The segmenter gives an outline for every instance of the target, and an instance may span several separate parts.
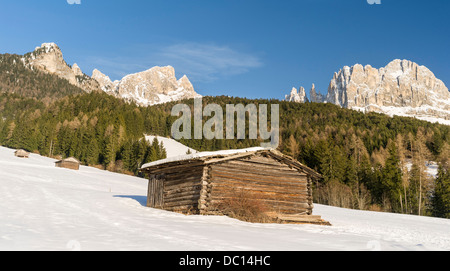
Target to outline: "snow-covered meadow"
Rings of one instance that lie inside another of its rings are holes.
[[[173,139],[165,137],[148,135],[144,138],[151,144],[153,141],[155,137],[157,139],[159,143],[163,143],[163,145],[166,151],[167,158],[173,157],[186,154],[189,150],[192,153],[196,153],[197,151],[184,145]]]
[[[262,224],[245,223],[226,217],[202,216],[189,216],[145,207],[147,188],[147,180],[83,166],[77,171],[54,167],[55,160],[33,154],[27,159],[14,157],[14,150],[0,147],[0,250],[148,250],[181,251],[232,250],[243,251],[256,250],[260,251],[345,250],[450,250],[450,220],[426,217],[351,210],[320,205],[315,206],[314,213],[331,222],[333,226]]]

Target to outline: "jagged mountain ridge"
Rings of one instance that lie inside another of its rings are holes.
[[[389,115],[412,116],[420,119],[450,124],[450,93],[448,89],[442,81],[436,78],[434,74],[425,66],[421,66],[409,60],[401,60],[397,59],[392,61],[384,68],[376,69],[369,65],[364,66],[357,64],[351,67],[345,65],[339,72],[335,72],[328,88],[328,92],[326,96],[317,93],[314,84],[310,92],[310,98],[312,102],[324,102],[336,104],[344,108],[354,109],[366,112],[373,112],[384,113]],[[297,96],[302,96],[302,93],[291,92],[291,94],[286,96],[286,100],[295,100]]]
[[[154,67],[145,71],[128,75],[120,80],[113,81],[95,68],[91,76],[85,75],[76,63],[71,66],[67,64],[63,57],[61,49],[54,43],[44,43],[32,52],[25,54],[22,59],[25,66],[33,70],[38,70],[47,73],[56,75],[61,78],[66,79],[69,83],[82,89],[87,92],[98,91],[103,91],[116,97],[124,99],[142,106],[146,106],[189,98],[199,97],[186,75],[177,80],[175,76],[175,72],[174,68],[170,66],[162,67]]]
[[[191,98],[198,97],[200,96],[195,91],[187,76],[183,76],[178,81],[175,76],[175,72],[174,68],[170,66],[164,67],[154,67],[145,71],[125,76],[121,80],[111,81],[111,79],[96,69],[93,72],[92,78],[99,82],[102,90],[107,93],[112,95],[129,101],[133,101],[141,105],[150,105]]]

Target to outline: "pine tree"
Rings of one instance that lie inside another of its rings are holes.
[[[106,169],[111,170],[113,169],[116,157],[115,143],[114,140],[113,136],[109,136],[106,140],[106,144],[103,157],[104,157],[104,164],[106,168]]]
[[[149,150],[150,146],[147,140],[143,139],[135,142],[134,147],[134,154],[136,158],[135,166],[136,170],[142,166],[144,164],[149,162],[151,160],[148,158],[149,154]]]
[[[446,143],[445,142],[440,150],[440,153],[437,158],[437,160],[447,171],[450,170],[450,144]]]
[[[431,212],[433,216],[445,218],[450,218],[450,172],[444,168],[445,167],[440,163],[437,177],[435,180],[435,187],[432,198],[431,203]]]
[[[158,160],[164,159],[167,158],[167,154],[166,150],[162,141],[161,140],[159,147],[159,155]]]
[[[87,164],[90,165],[95,165],[100,163],[99,158],[100,154],[100,150],[98,142],[95,137],[92,137],[88,146],[86,161]]]
[[[148,153],[148,158],[146,162],[151,162],[159,160],[160,154],[161,153],[159,143],[156,137],[155,137],[152,142],[153,143],[149,146]]]
[[[322,144],[322,148],[318,149],[315,154],[318,158],[320,162],[320,170],[323,175],[325,183],[326,182],[334,181],[339,182],[343,182],[345,179],[346,159],[344,150],[340,147],[331,143],[334,141],[330,138]]]
[[[400,168],[400,161],[398,155],[397,149],[394,143],[390,142],[388,146],[388,151],[389,155],[385,163],[385,165],[382,171],[382,178],[381,183],[383,191],[386,195],[389,200],[394,212],[400,212],[401,208],[397,206],[401,204],[402,185],[402,172]],[[396,203],[400,203],[398,205]]]
[[[133,141],[131,140],[127,140],[129,141],[126,141],[123,147],[122,155],[123,167],[127,170],[133,172],[136,170],[134,161],[136,160],[133,150]]]

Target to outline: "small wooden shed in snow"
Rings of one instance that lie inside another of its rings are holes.
[[[312,192],[312,180],[321,178],[320,174],[295,160],[275,150],[257,147],[247,149],[210,152],[204,152],[174,157],[157,161],[143,165],[141,171],[149,175],[147,206],[172,211],[194,214],[213,215],[220,214],[217,203],[225,199],[232,200],[237,191],[244,190],[250,193],[253,200],[258,200],[266,206],[270,215],[282,221],[288,222],[328,224],[318,216],[312,216],[313,209]]]
[[[29,158],[29,152],[24,151],[26,150],[21,149],[20,150],[16,150],[15,152],[15,156],[17,157],[24,158]]]
[[[72,157],[64,159],[55,162],[55,166],[58,167],[71,169],[75,170],[79,170],[80,162],[76,159]]]

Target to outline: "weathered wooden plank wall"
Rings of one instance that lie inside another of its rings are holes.
[[[200,192],[202,188],[201,182],[203,173],[203,166],[198,164],[186,164],[175,167],[163,168],[151,172],[159,174],[164,173],[164,184],[162,196],[164,201],[160,208],[171,211],[190,213],[199,213],[198,206],[200,196]]]
[[[249,191],[254,199],[260,201],[270,210],[277,213],[294,214],[302,213],[305,214],[311,214],[313,209],[310,183],[306,174],[268,157],[257,155],[248,159],[244,158],[236,160],[231,160],[220,163],[208,165],[207,176],[204,180],[207,194],[202,200],[200,205],[203,209],[202,213],[208,213],[208,207],[214,206],[224,199],[235,197],[237,192],[242,189]]]
[[[165,175],[163,174],[158,175],[154,174],[149,177],[147,204],[148,207],[157,208],[163,208],[164,202],[164,194],[163,196],[164,189],[164,185]]]

